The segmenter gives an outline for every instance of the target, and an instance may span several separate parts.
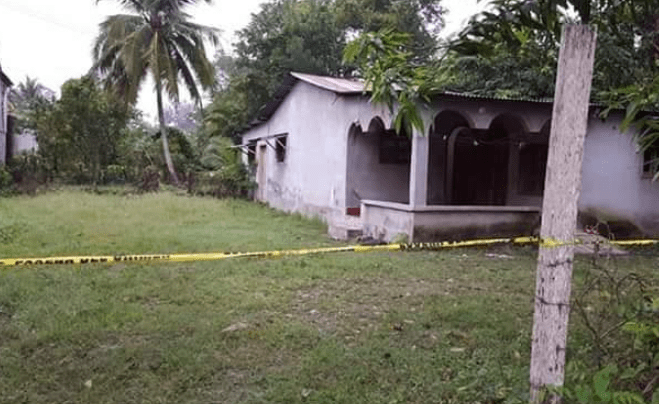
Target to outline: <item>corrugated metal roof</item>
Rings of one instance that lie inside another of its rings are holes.
[[[438,94],[440,96],[451,96],[456,97],[482,100],[505,101],[525,102],[538,103],[553,103],[553,98],[514,97],[503,97],[497,96],[479,95],[475,94],[465,93],[450,91],[445,91]]]
[[[364,90],[364,85],[361,81],[354,79],[338,78],[293,72],[289,73],[294,77],[309,84],[340,94],[351,94],[362,93]]]
[[[2,67],[0,65],[0,80],[7,86],[12,86],[13,84],[9,77],[5,75],[6,74],[2,71]]]
[[[363,81],[356,79],[337,78],[326,76],[322,76],[295,72],[291,72],[284,80],[282,84],[276,92],[271,101],[263,107],[257,118],[251,122],[248,129],[259,125],[269,120],[298,81],[302,81],[314,86],[342,95],[353,95],[368,92],[365,88]],[[547,98],[503,97],[480,95],[449,91],[445,91],[436,95],[436,97],[451,97],[478,100],[491,101],[525,102],[536,103],[549,104],[553,103],[553,98]],[[591,103],[591,106],[600,106],[596,103]]]

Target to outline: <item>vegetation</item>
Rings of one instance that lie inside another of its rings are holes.
[[[164,1],[142,0],[119,0],[122,5],[133,14],[109,16],[101,26],[101,30],[94,47],[94,66],[92,70],[98,74],[108,88],[112,89],[131,105],[135,103],[141,85],[149,72],[155,83],[160,133],[165,161],[171,180],[176,184],[180,183],[170,153],[168,141],[168,129],[165,123],[162,93],[164,89],[171,100],[178,102],[179,96],[179,78],[181,77],[192,98],[201,103],[201,93],[198,87],[198,83],[205,89],[210,89],[214,81],[214,68],[205,56],[204,39],[210,40],[214,44],[218,43],[216,30],[190,22],[184,10],[186,6],[201,2],[201,0],[168,0]],[[213,0],[203,0],[209,4]]]
[[[657,26],[659,3],[655,0],[612,2],[608,1],[552,0],[531,1],[515,0],[494,0],[488,10],[473,18],[463,32],[448,44],[447,51],[438,54],[436,58],[418,63],[403,63],[404,60],[414,60],[415,49],[409,40],[401,40],[398,32],[389,30],[365,34],[349,45],[345,53],[347,59],[358,63],[363,75],[373,87],[373,99],[391,106],[399,104],[397,123],[407,121],[419,126],[418,114],[415,107],[437,91],[446,90],[465,92],[477,95],[532,98],[553,96],[559,44],[562,26],[573,21],[597,26],[598,42],[593,83],[593,100],[608,105],[605,115],[612,109],[622,109],[627,112],[623,130],[634,125],[638,131],[638,143],[640,150],[654,157],[655,165],[659,167],[659,126],[656,115],[647,112],[659,110],[659,91]]]
[[[437,33],[442,23],[442,9],[438,0],[373,1],[369,0],[275,0],[261,5],[261,11],[254,15],[249,25],[238,33],[235,58],[224,54],[218,55],[215,63],[222,85],[209,109],[208,119],[213,135],[232,136],[241,131],[253,119],[270,99],[290,71],[344,77],[354,74],[356,65],[342,63],[342,55],[347,41],[360,33],[382,29],[399,30],[409,35],[415,60],[428,60],[435,51],[437,44]]]
[[[214,402],[365,402],[523,403],[528,401],[528,367],[536,253],[532,248],[472,249],[431,252],[343,254],[264,260],[235,260],[189,263],[150,263],[19,268],[0,268],[0,400],[4,403],[33,402]],[[70,191],[0,200],[0,257],[53,255],[267,250],[331,245],[321,223],[279,213],[260,205],[242,201],[178,196],[168,193],[123,196],[109,192],[103,195]],[[613,305],[595,288],[598,271],[586,256],[576,261],[577,295],[592,318]],[[618,277],[642,276],[646,293],[656,292],[656,250],[652,256],[639,255],[616,260]],[[568,356],[590,369],[595,367],[589,329],[575,321]],[[618,372],[604,390],[623,389]],[[625,289],[624,299],[638,305],[633,287]],[[650,329],[656,325],[650,317],[638,317],[637,323]],[[569,386],[593,386],[592,380],[577,380]],[[627,333],[619,346],[632,347],[632,340]],[[649,351],[636,344],[638,359]]]

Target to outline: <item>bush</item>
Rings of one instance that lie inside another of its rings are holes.
[[[11,174],[4,166],[0,166],[0,196],[12,195],[13,191],[13,179]]]
[[[12,189],[16,192],[21,193],[32,194],[36,193],[37,189],[47,183],[49,179],[47,174],[50,172],[44,159],[39,154],[21,154],[13,157],[8,163],[7,169],[11,174],[11,179],[13,183]]]
[[[139,186],[139,189],[144,192],[154,192],[159,190],[160,186],[160,173],[157,167],[152,166],[148,166],[143,170],[142,175],[142,179]]]
[[[588,403],[646,403],[659,404],[659,373],[659,291],[656,279],[636,273],[622,273],[618,271],[615,259],[594,262],[591,267],[585,270],[583,283],[573,294],[573,316],[579,341],[571,343],[578,347],[568,364],[566,387],[563,392],[567,402]]]
[[[211,195],[218,198],[227,197],[236,197],[247,198],[256,185],[252,179],[248,169],[241,161],[239,152],[230,146],[234,145],[229,138],[213,137],[204,150],[201,159],[202,167],[207,170],[190,173],[187,180],[188,190],[191,194],[204,195]]]

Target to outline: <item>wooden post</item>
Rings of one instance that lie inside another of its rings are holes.
[[[569,25],[564,28],[559,59],[549,145],[547,168],[543,201],[541,229],[541,243],[538,260],[530,374],[531,402],[540,403],[543,386],[562,386],[564,378],[565,355],[574,247],[573,242],[576,227],[577,205],[581,188],[581,174],[585,134],[587,128],[588,112],[596,38],[596,34],[586,25]],[[560,397],[550,397],[548,402],[559,402]]]

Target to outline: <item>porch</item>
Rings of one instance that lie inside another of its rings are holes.
[[[549,110],[545,108],[532,108],[523,116],[512,113],[503,105],[486,110],[476,102],[462,101],[461,108],[439,108],[428,134],[415,133],[411,136],[396,133],[391,129],[386,129],[381,118],[374,117],[364,132],[358,124],[351,127],[348,139],[348,161],[346,181],[346,213],[359,217],[364,235],[388,242],[406,235],[410,242],[452,240],[498,236],[503,237],[534,234],[539,228],[548,144],[549,124]]]

